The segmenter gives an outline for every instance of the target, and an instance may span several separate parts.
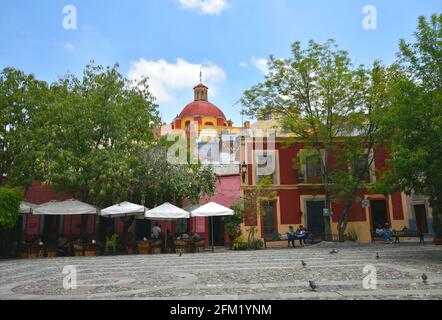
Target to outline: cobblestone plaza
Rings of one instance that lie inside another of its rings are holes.
[[[214,253],[180,255],[145,255],[61,258],[34,260],[13,260],[0,262],[0,299],[172,299],[185,300],[304,299],[442,299],[442,248],[431,245],[424,246],[411,243],[396,245],[378,244],[372,245],[323,243],[318,245],[294,249],[270,249],[259,251],[238,252],[221,250]],[[63,268],[68,265],[75,266],[77,270],[77,289],[67,291],[63,286]],[[362,271],[367,264],[376,267],[377,279],[377,290],[365,290],[362,281],[367,275]],[[308,286],[308,280],[314,280],[319,288],[314,293]],[[429,278],[426,284],[420,279],[424,272]],[[339,253],[329,254],[332,248],[337,248]],[[308,264],[303,268],[302,259]],[[376,259],[376,252],[381,258]]]

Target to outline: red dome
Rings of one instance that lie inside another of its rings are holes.
[[[224,113],[217,107],[213,104],[207,101],[199,100],[191,103],[186,106],[183,110],[179,116],[179,118],[194,117],[203,116],[208,117],[212,117],[216,118],[221,117],[225,119],[226,119]]]

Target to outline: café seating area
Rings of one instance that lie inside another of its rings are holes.
[[[17,257],[26,259],[49,258],[71,256],[87,256],[85,257],[95,256],[118,255],[123,254],[132,255],[136,254],[145,255],[184,253],[201,253],[205,251],[206,245],[203,239],[194,240],[190,239],[174,239],[170,236],[167,242],[162,239],[146,239],[139,241],[129,241],[128,245],[123,245],[118,235],[114,235],[102,242],[97,242],[91,238],[84,241],[77,239],[68,239],[65,246],[59,247],[55,244],[47,244],[40,240],[36,240],[29,242],[24,242],[19,245],[17,249]]]

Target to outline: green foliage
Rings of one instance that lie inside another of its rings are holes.
[[[235,250],[258,250],[263,249],[264,245],[263,241],[259,239],[255,239],[252,241],[246,241],[244,236],[240,235],[242,236],[237,237],[233,244],[232,249]]]
[[[371,163],[370,156],[376,145],[380,143],[376,118],[379,109],[386,108],[390,104],[388,87],[395,81],[397,67],[386,68],[376,61],[371,69],[361,66],[355,67],[349,57],[347,52],[339,49],[332,39],[322,45],[310,40],[307,48],[303,49],[298,41],[292,45],[292,57],[288,59],[277,59],[271,56],[269,67],[270,71],[265,82],[259,84],[244,93],[242,101],[246,107],[245,114],[259,118],[270,112],[284,130],[292,134],[294,141],[302,141],[306,149],[294,161],[294,166],[298,171],[307,157],[314,155],[318,156],[321,164],[326,201],[326,206],[330,206],[331,201],[347,201],[349,209],[355,197],[356,192],[368,186],[366,177]],[[340,223],[340,228],[345,231],[349,212],[342,214],[343,219]],[[291,146],[293,141],[286,143]],[[335,160],[336,165],[330,165]],[[328,222],[326,228],[330,227]]]
[[[402,40],[400,44],[400,62],[405,75],[397,84],[392,91],[394,95],[394,102],[391,108],[385,110],[381,118],[382,133],[390,139],[392,159],[388,163],[391,169],[380,182],[379,189],[384,190],[401,190],[408,193],[415,192],[429,197],[430,204],[433,208],[433,228],[438,235],[442,235],[442,172],[441,168],[442,164],[442,24],[442,14],[434,14],[430,18],[420,17],[414,43],[409,44]]]
[[[234,242],[232,248],[235,250],[246,250],[247,248],[247,243],[244,237],[245,236],[239,236]]]
[[[264,245],[264,242],[260,239],[254,239],[254,240],[250,242],[249,241],[247,245],[248,249],[255,250],[259,250],[263,249]]]
[[[244,212],[240,204],[236,204],[231,207],[231,209],[235,211],[233,216],[227,216],[222,218],[226,231],[230,238],[233,243],[241,234],[241,230],[240,226],[244,221]]]
[[[357,231],[353,229],[350,229],[347,231],[346,238],[348,241],[356,242],[358,239],[358,235]]]
[[[262,212],[262,201],[270,201],[277,196],[277,192],[272,190],[272,177],[266,176],[261,179],[256,185],[254,189],[246,191],[244,197],[241,202],[241,204],[244,208],[244,217],[248,217],[248,215],[254,215],[258,217],[265,214],[265,212]]]
[[[200,165],[172,165],[167,160],[167,141],[154,137],[154,131],[160,127],[161,123],[154,97],[150,93],[146,78],[131,82],[118,71],[118,65],[105,67],[92,63],[85,68],[82,78],[69,74],[49,86],[22,72],[14,69],[4,69],[0,76],[0,150],[6,150],[0,154],[0,179],[6,176],[10,184],[27,186],[36,178],[57,190],[71,194],[77,198],[102,207],[125,200],[141,203],[151,207],[166,201],[174,202],[180,205],[186,198],[196,202],[204,195],[213,195],[215,188],[216,176],[211,168]]]
[[[22,198],[22,194],[20,190],[12,188],[0,187],[0,227],[13,228],[15,225],[18,217],[20,205]]]
[[[32,169],[34,165],[33,156],[29,151],[30,146],[34,143],[33,138],[35,138],[32,133],[38,130],[42,130],[36,120],[37,114],[46,106],[49,96],[48,92],[49,90],[48,86],[45,82],[37,80],[32,74],[28,75],[19,70],[12,68],[4,68],[0,74],[0,184],[23,185],[30,184],[33,176]]]

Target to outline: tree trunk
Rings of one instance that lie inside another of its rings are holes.
[[[338,228],[339,240],[340,242],[344,242],[345,240],[345,232],[347,227],[349,215],[350,213],[350,209],[353,202],[353,200],[351,199],[347,199],[347,200],[344,207],[343,212],[338,224]]]
[[[323,177],[324,181],[325,197],[325,208],[329,209],[329,213],[331,214],[331,195],[329,183],[330,174],[328,160],[330,147],[326,146],[325,149],[325,159],[322,161],[324,170]],[[324,221],[324,232],[325,234],[323,239],[327,241],[332,240],[331,222],[331,216],[325,216],[323,217]],[[319,154],[322,160],[322,158],[321,149],[320,151],[319,149]]]

